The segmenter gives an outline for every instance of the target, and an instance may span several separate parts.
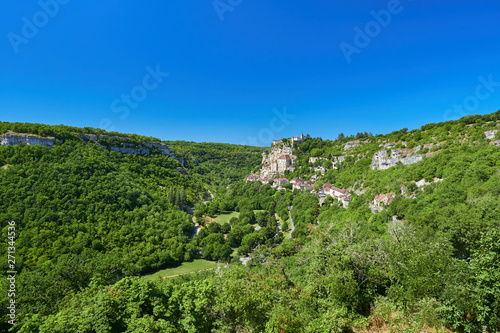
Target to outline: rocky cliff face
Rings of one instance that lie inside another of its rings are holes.
[[[491,145],[494,145],[500,147],[500,140],[498,140],[490,142]]]
[[[106,147],[99,144],[98,140],[101,139],[105,140],[109,139],[120,142],[120,146],[110,146],[111,151],[129,154],[144,154],[149,155],[153,150],[157,150],[164,154],[176,159],[174,154],[166,144],[155,142],[129,143],[127,138],[121,137],[101,135],[99,137],[93,134],[80,134],[79,136],[83,139],[92,141],[106,150]],[[0,145],[2,146],[23,144],[32,145],[42,145],[51,147],[56,143],[56,139],[53,137],[42,137],[33,134],[19,133],[15,133],[10,131],[0,136]],[[177,159],[181,164],[185,164],[183,158]]]
[[[344,150],[348,150],[353,148],[356,147],[360,146],[361,144],[359,140],[355,140],[357,141],[352,141],[345,144],[344,146]]]
[[[10,131],[0,136],[0,145],[3,146],[24,144],[31,145],[40,145],[52,147],[56,143],[56,139],[53,137],[41,137],[33,134],[19,133],[15,133]]]
[[[389,157],[387,150],[382,150],[375,153],[372,160],[371,166],[370,166],[372,170],[384,170],[394,166],[400,161],[403,165],[408,165],[416,163],[423,159],[423,154],[413,154],[417,151],[421,149],[418,147],[414,149],[393,149]]]
[[[494,139],[497,132],[500,132],[500,130],[489,130],[491,131],[487,131],[483,134],[485,134],[486,139],[490,139],[490,140]]]
[[[167,145],[162,143],[145,141],[139,144],[131,143],[127,143],[128,139],[123,137],[110,136],[104,135],[97,136],[92,134],[82,134],[79,136],[84,139],[92,141],[98,143],[98,139],[105,140],[111,139],[112,141],[124,142],[119,145],[115,146],[111,145],[110,148],[111,151],[123,153],[128,154],[138,154],[142,155],[144,154],[149,155],[152,150],[158,150],[163,154],[175,158],[175,155]],[[107,147],[101,146],[105,149]],[[179,161],[182,163],[184,161]]]

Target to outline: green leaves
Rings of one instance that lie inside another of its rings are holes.
[[[409,306],[417,300],[421,299],[425,296],[430,297],[439,297],[446,284],[454,273],[453,270],[456,267],[453,262],[454,260],[451,255],[453,251],[451,244],[446,238],[438,235],[434,238],[428,239],[426,235],[418,232],[415,228],[405,223],[398,222],[389,225],[389,233],[391,237],[386,243],[385,248],[385,259],[387,263],[387,270],[391,281],[391,285],[388,291],[388,296],[396,301],[403,306]]]

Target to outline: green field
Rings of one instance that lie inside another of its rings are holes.
[[[229,212],[217,216],[214,220],[216,222],[222,225],[222,224],[229,223],[230,219],[234,217],[238,218],[240,214],[239,212]]]
[[[201,259],[198,259],[191,262],[183,262],[180,266],[173,268],[169,268],[156,272],[156,273],[143,276],[144,278],[149,279],[156,279],[158,276],[163,278],[176,276],[186,274],[192,273],[205,270],[212,269],[217,267],[217,263],[215,262],[205,260]]]
[[[215,218],[213,221],[218,223],[222,225],[222,224],[229,223],[230,219],[234,217],[238,218],[240,213],[238,212],[226,212],[222,214],[215,217]],[[254,213],[260,212],[264,212],[264,210],[254,210]]]

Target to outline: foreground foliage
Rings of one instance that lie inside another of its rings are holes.
[[[0,221],[5,235],[8,221],[14,220],[19,231],[16,246],[19,317],[14,332],[324,332],[419,331],[500,332],[500,150],[484,138],[484,131],[497,128],[498,114],[465,117],[459,121],[425,125],[419,130],[400,130],[384,136],[359,133],[358,138],[367,142],[344,153],[344,144],[354,138],[341,137],[333,142],[309,137],[297,147],[297,169],[286,177],[313,178],[309,156],[322,156],[326,161],[315,162],[331,168],[335,155],[350,154],[336,169],[330,169],[318,180],[352,190],[352,200],[346,210],[329,197],[320,208],[317,195],[290,189],[277,190],[268,184],[246,183],[242,180],[260,160],[261,149],[221,144],[169,143],[177,155],[185,158],[184,170],[177,160],[156,153],[149,156],[124,155],[107,151],[72,135],[84,130],[19,124],[15,127],[64,139],[53,147],[21,146],[0,148],[0,198]],[[425,144],[430,140],[441,143],[435,155],[411,166],[397,165],[385,171],[370,170],[371,155],[387,142],[411,146]],[[167,279],[147,280],[138,276],[196,258],[220,261],[219,269]],[[393,193],[394,201],[379,212],[373,213],[368,205],[378,193]],[[222,223],[207,223],[209,217],[237,211]],[[235,260],[241,255],[251,258],[245,267]],[[201,229],[193,236],[192,216]],[[1,329],[9,329],[3,309]],[[422,179],[430,183],[420,188],[414,184]],[[2,238],[1,248],[5,254],[7,244]],[[216,197],[208,200],[208,188]],[[7,303],[6,294],[2,294],[2,305]],[[354,190],[363,188],[364,193],[354,194]],[[128,135],[129,140],[145,139]]]
[[[58,313],[48,316],[30,315],[19,332],[106,332],[146,330],[150,332],[341,332],[354,328],[361,330],[380,327],[384,324],[406,327],[407,331],[419,331],[430,327],[459,326],[471,332],[482,332],[483,326],[492,331],[498,330],[498,280],[486,274],[468,275],[469,270],[484,269],[490,264],[489,272],[498,272],[499,239],[500,233],[496,230],[483,235],[482,242],[489,244],[487,249],[481,248],[474,252],[474,259],[468,264],[450,256],[451,244],[445,239],[437,237],[430,242],[410,225],[402,224],[390,227],[388,239],[361,237],[358,225],[349,225],[342,229],[329,228],[316,231],[307,246],[293,256],[282,258],[265,250],[255,257],[248,268],[239,265],[221,266],[216,270],[196,276],[190,275],[170,280],[160,279],[150,281],[139,278],[126,278],[111,286],[104,287],[95,281],[81,292],[66,296]],[[492,236],[497,241],[491,245]],[[479,264],[476,258],[484,258]]]

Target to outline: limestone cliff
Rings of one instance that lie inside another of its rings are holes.
[[[133,154],[148,155],[155,150],[159,151],[163,154],[171,157],[176,158],[170,147],[163,143],[146,141],[140,142],[135,142],[125,137],[109,136],[105,135],[83,134],[78,134],[79,137],[87,141],[91,141],[105,149],[109,148],[111,151],[129,154]],[[0,135],[0,145],[3,146],[24,144],[31,145],[40,145],[52,147],[56,143],[56,139],[53,137],[42,137],[34,134],[18,133],[9,131],[4,134]],[[99,142],[101,139],[111,143],[108,145],[104,145]],[[177,160],[182,164],[184,164],[184,160],[181,158]]]
[[[387,150],[381,150],[375,153],[372,159],[372,162],[370,166],[371,170],[384,170],[394,166],[400,161],[403,165],[408,165],[416,163],[423,160],[423,156],[431,157],[438,152],[432,152],[424,154],[416,154],[416,152],[420,151],[422,147],[418,146],[413,149],[402,148],[404,149],[392,149],[389,157]]]
[[[37,135],[31,134],[21,133],[17,133],[9,131],[4,134],[0,135],[0,145],[2,146],[17,145],[21,144],[32,145],[40,145],[52,147],[56,143],[56,139],[53,137],[42,137]]]
[[[500,130],[492,130],[484,132],[486,139],[492,140],[493,139],[494,139],[497,132],[500,132]]]
[[[123,137],[111,136],[105,135],[101,135],[97,136],[93,134],[80,134],[81,138],[92,141],[106,149],[106,146],[100,144],[98,140],[103,140],[110,141],[109,149],[112,151],[117,152],[128,154],[133,154],[148,155],[154,150],[159,150],[162,154],[167,155],[173,158],[176,158],[174,154],[170,148],[165,144],[156,142],[144,141],[140,143],[134,142],[130,142],[129,143],[130,139]],[[181,164],[185,161],[182,159],[178,159]]]
[[[360,146],[361,144],[359,140],[354,140],[356,141],[347,142],[344,146],[344,150],[348,150],[353,148],[356,147]]]

